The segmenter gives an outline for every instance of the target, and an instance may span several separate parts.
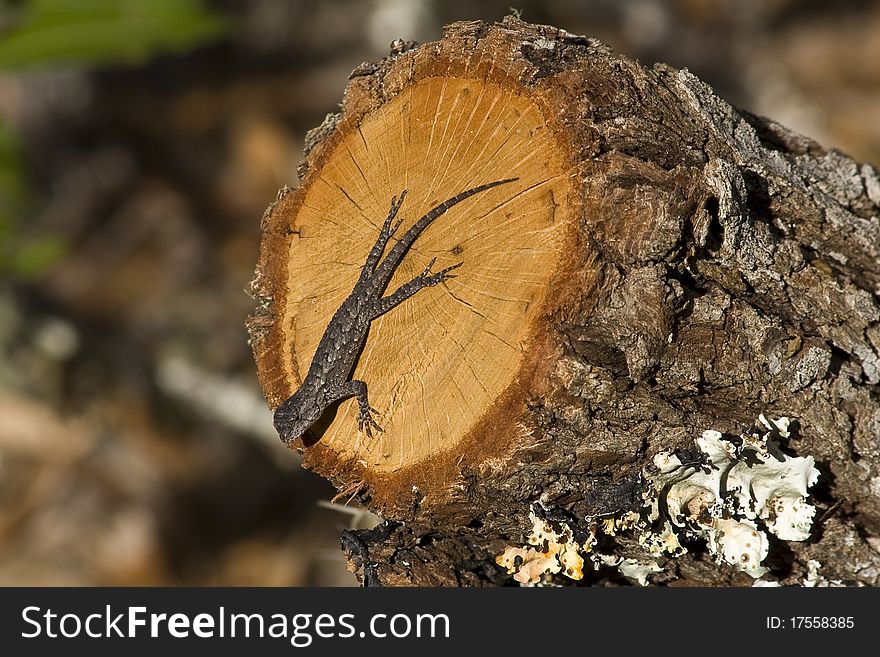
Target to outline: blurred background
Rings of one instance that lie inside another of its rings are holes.
[[[368,514],[328,506],[333,488],[300,465],[278,440],[261,395],[243,325],[253,303],[245,292],[257,260],[260,216],[281,185],[294,185],[305,132],[337,108],[350,71],[363,61],[384,57],[392,39],[436,40],[443,24],[457,20],[502,18],[512,1],[410,0],[0,0],[0,585],[353,585],[338,546],[340,529],[375,522]],[[876,165],[880,158],[880,2],[805,0],[580,0],[516,1],[523,19],[594,36],[647,64],[659,61],[692,70],[730,101]]]

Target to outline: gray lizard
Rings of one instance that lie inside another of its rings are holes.
[[[414,242],[433,221],[457,204],[476,194],[518,179],[512,178],[485,184],[466,190],[436,206],[418,220],[391,249],[380,263],[385,248],[403,220],[394,221],[406,195],[406,190],[392,200],[389,212],[353,290],[332,317],[319,344],[307,374],[300,388],[274,411],[274,424],[283,442],[289,443],[312,427],[332,404],[356,396],[359,406],[358,429],[372,436],[371,429],[382,430],[373,418],[365,382],[352,379],[356,363],[365,343],[371,322],[392,309],[424,288],[436,285],[455,276],[450,272],[463,264],[459,262],[436,273],[430,271],[436,259],[432,259],[423,272],[387,296],[383,295],[397,267]]]

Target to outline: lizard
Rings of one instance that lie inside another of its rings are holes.
[[[456,276],[450,272],[461,266],[460,262],[432,274],[435,257],[422,272],[390,294],[382,296],[402,259],[419,236],[441,215],[468,198],[497,186],[513,182],[519,178],[510,178],[480,185],[466,190],[435,206],[412,225],[382,259],[386,247],[403,222],[403,218],[395,220],[407,194],[406,189],[392,199],[389,211],[377,238],[368,255],[359,277],[351,292],[330,320],[320,341],[308,371],[299,388],[274,411],[274,425],[282,441],[287,444],[306,433],[332,404],[356,396],[359,407],[357,428],[372,438],[372,429],[383,431],[371,414],[377,410],[369,405],[366,382],[352,378],[355,366],[366,341],[371,322],[394,308],[424,288],[434,286]]]

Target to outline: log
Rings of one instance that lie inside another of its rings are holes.
[[[400,211],[405,228],[431,208],[475,185],[515,178],[458,204],[436,220],[416,241],[393,276],[389,291],[417,275],[436,257],[436,269],[462,263],[455,278],[420,292],[373,322],[352,376],[366,382],[382,433],[359,433],[355,399],[338,403],[295,445],[309,467],[388,521],[372,532],[345,533],[343,546],[365,583],[390,585],[496,585],[513,582],[503,551],[527,544],[539,525],[583,547],[597,540],[607,558],[582,579],[544,574],[547,581],[610,583],[634,579],[613,565],[639,551],[637,536],[626,536],[624,519],[651,524],[644,507],[659,463],[695,453],[695,439],[712,429],[739,446],[761,427],[757,417],[792,419],[784,446],[787,455],[814,458],[820,479],[806,499],[818,509],[808,541],[790,542],[771,537],[767,561],[773,578],[784,584],[801,583],[820,566],[824,581],[880,583],[880,220],[880,177],[875,169],[726,103],[690,72],[658,64],[648,68],[593,39],[507,17],[499,23],[463,22],[447,26],[439,42],[396,48],[389,57],[353,71],[340,112],[308,135],[299,189],[284,188],[263,217],[261,255],[252,289],[259,306],[249,321],[250,338],[267,402],[274,410],[300,387],[330,319],[352,290],[394,197],[409,190]],[[660,554],[654,583],[750,584],[751,578],[696,541],[691,531],[687,554]]]

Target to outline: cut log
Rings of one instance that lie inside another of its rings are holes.
[[[780,577],[803,577],[809,560],[822,560],[826,575],[877,583],[880,561],[867,540],[879,530],[880,434],[880,179],[875,171],[758,117],[731,108],[691,74],[659,65],[650,70],[590,39],[508,17],[501,24],[459,23],[447,27],[443,39],[359,68],[352,75],[341,110],[308,136],[299,189],[284,189],[264,217],[261,256],[253,289],[260,306],[250,321],[250,336],[266,398],[273,409],[299,389],[328,323],[354,286],[394,196],[409,190],[400,212],[404,229],[432,207],[478,184],[518,178],[461,202],[435,221],[413,244],[388,287],[391,291],[436,261],[436,270],[461,262],[456,278],[422,291],[374,321],[352,377],[366,382],[382,433],[359,434],[355,399],[334,406],[297,446],[305,464],[395,524],[347,541],[348,553],[373,584],[495,584],[505,579],[493,562],[507,545],[522,544],[531,527],[528,510],[536,505],[580,532],[599,517],[643,512],[646,469],[658,453],[694,449],[694,440],[709,428],[736,437],[762,415],[796,419],[794,452],[813,455],[823,476],[815,499],[827,511],[819,541],[786,549]],[[719,584],[743,577],[697,552],[668,564],[665,577]],[[857,576],[854,563],[873,564]]]
[[[346,108],[333,130],[311,154],[302,187],[294,193],[284,193],[267,217],[261,285],[273,302],[271,326],[258,356],[270,403],[275,407],[300,385],[330,318],[353,288],[394,196],[409,190],[400,212],[404,229],[432,207],[468,188],[508,177],[516,182],[484,192],[449,210],[418,239],[397,270],[389,290],[411,279],[436,258],[436,269],[462,262],[455,278],[437,288],[423,291],[374,322],[353,377],[366,382],[383,431],[369,438],[357,432],[358,405],[352,398],[312,431],[305,462],[346,489],[361,482],[384,513],[397,517],[397,506],[449,501],[446,489],[456,484],[456,472],[508,451],[517,438],[516,416],[523,413],[536,374],[546,361],[546,317],[571,289],[561,278],[581,270],[578,222],[575,160],[542,96],[527,94],[489,57],[467,62],[422,49],[397,60],[397,88],[386,77],[381,98],[354,83],[347,96]]]

